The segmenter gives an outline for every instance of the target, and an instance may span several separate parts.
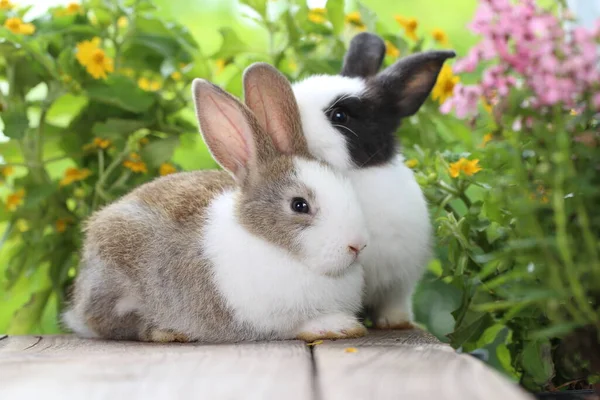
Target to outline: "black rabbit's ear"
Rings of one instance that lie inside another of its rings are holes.
[[[410,55],[399,60],[381,72],[369,83],[376,92],[384,98],[386,103],[390,102],[395,105],[400,117],[407,117],[416,113],[428,97],[436,82],[441,69],[445,61],[456,56],[455,51],[427,51]]]
[[[373,33],[363,32],[356,35],[351,41],[347,52],[344,58],[342,69],[340,75],[350,77],[359,77],[366,78],[377,74],[382,65],[386,50],[384,40]]]

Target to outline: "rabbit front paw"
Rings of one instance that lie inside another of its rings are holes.
[[[183,343],[189,342],[191,341],[188,336],[171,330],[154,329],[152,328],[143,334],[141,338],[143,342],[144,341],[164,343],[176,342]]]
[[[302,340],[308,342],[312,342],[319,339],[328,340],[356,338],[367,335],[367,329],[353,316],[342,314],[333,314],[318,317],[303,324],[296,335],[296,339]]]

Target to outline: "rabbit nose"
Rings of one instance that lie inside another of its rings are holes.
[[[366,244],[353,244],[348,246],[348,250],[356,256],[366,247]]]

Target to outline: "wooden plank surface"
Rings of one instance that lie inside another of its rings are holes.
[[[451,347],[440,343],[434,336],[419,330],[406,331],[372,331],[364,338],[350,340],[328,341],[309,347],[303,342],[289,341],[219,345],[185,344],[161,344],[88,340],[79,339],[72,336],[0,336],[0,399],[88,400],[101,399],[117,400],[188,399],[236,399],[376,400],[399,399],[422,400],[520,400],[533,399],[516,386],[473,357],[456,353]]]
[[[236,345],[155,344],[127,342],[107,342],[92,340],[83,340],[68,336],[11,336],[0,340],[0,399],[14,400],[33,399],[81,400],[106,399],[112,400],[161,399],[309,399],[313,397],[311,356],[309,348],[302,342],[247,343]]]
[[[472,356],[456,353],[451,347],[441,344],[431,335],[414,330],[410,331],[390,332],[372,331],[368,336],[359,340],[343,340],[324,343],[314,347],[313,352],[317,379],[316,386],[322,400],[375,399],[446,400],[527,400],[534,399],[513,384]]]

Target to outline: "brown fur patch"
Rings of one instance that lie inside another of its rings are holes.
[[[316,340],[326,340],[349,339],[363,337],[368,333],[367,329],[364,326],[360,325],[356,327],[346,330],[342,332],[337,332],[327,331],[321,334],[322,333],[317,334],[312,332],[302,332],[297,335],[296,339],[305,341],[306,342],[312,342]]]
[[[296,254],[299,248],[298,233],[311,225],[314,215],[310,214],[299,214],[291,211],[291,202],[294,197],[302,197],[314,205],[315,195],[310,189],[297,180],[292,159],[285,156],[281,156],[264,165],[258,174],[253,175],[247,182],[240,196],[236,212],[238,220],[249,232]]]

